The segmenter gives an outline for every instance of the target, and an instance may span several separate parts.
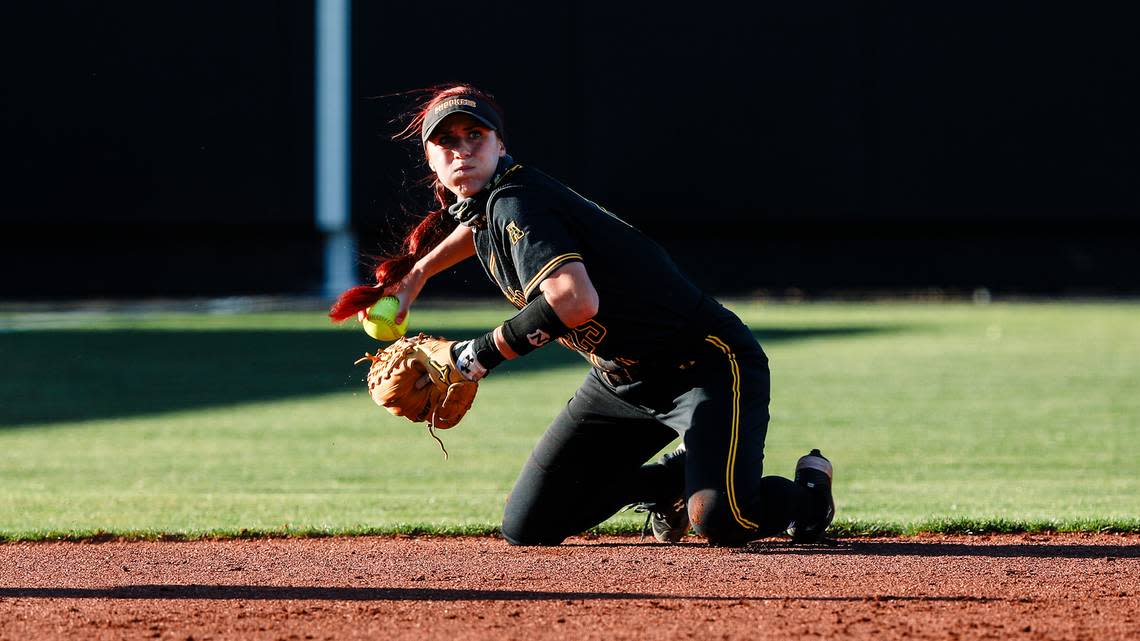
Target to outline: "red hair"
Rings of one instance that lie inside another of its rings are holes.
[[[428,253],[452,232],[456,224],[446,213],[447,207],[455,202],[455,196],[443,186],[433,172],[425,177],[425,183],[429,180],[436,204],[406,236],[399,255],[373,257],[377,263],[374,269],[375,284],[357,286],[344,291],[331,307],[328,315],[335,322],[343,321],[374,305],[388,288],[400,282],[409,272],[418,260]],[[494,108],[502,117],[502,111],[490,95],[469,85],[460,84],[439,86],[407,92],[421,95],[419,104],[403,116],[407,124],[393,136],[393,140],[421,140],[420,133],[425,118],[430,109],[443,100],[460,95],[474,95]]]

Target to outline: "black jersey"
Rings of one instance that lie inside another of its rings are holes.
[[[567,347],[580,352],[597,367],[628,366],[657,357],[692,322],[706,296],[686,278],[662,248],[631,225],[537,169],[515,165],[486,197],[486,227],[476,228],[474,241],[479,259],[487,273],[510,302],[520,309],[540,293],[539,284],[558,268],[571,262],[583,262],[599,295],[598,314],[559,340]]]

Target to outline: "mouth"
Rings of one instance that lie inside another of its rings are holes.
[[[470,165],[462,165],[453,170],[453,173],[468,173],[474,169],[474,167]]]

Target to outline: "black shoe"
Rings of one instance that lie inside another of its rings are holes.
[[[834,518],[835,507],[831,488],[832,484],[833,468],[831,462],[821,454],[820,450],[814,448],[810,453],[800,458],[796,466],[794,479],[795,483],[808,489],[813,496],[817,507],[813,515],[800,522],[793,523],[788,532],[796,543],[817,543],[821,541],[827,528]]]
[[[681,495],[672,502],[667,504],[649,503],[640,503],[635,506],[635,512],[648,512],[642,534],[644,536],[650,529],[657,541],[663,543],[677,543],[689,532],[690,524],[685,497]],[[679,471],[682,478],[685,452],[685,447],[683,442],[674,450],[664,455],[659,463],[669,468],[681,467]]]
[[[689,532],[690,522],[685,499],[681,497],[671,505],[661,505],[650,503],[643,503],[634,508],[638,512],[644,511],[648,513],[642,536],[650,529],[654,537],[659,543],[677,543]]]

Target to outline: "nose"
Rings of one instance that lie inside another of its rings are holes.
[[[473,145],[468,141],[465,140],[458,143],[454,148],[454,153],[461,158],[469,157],[473,155]]]

